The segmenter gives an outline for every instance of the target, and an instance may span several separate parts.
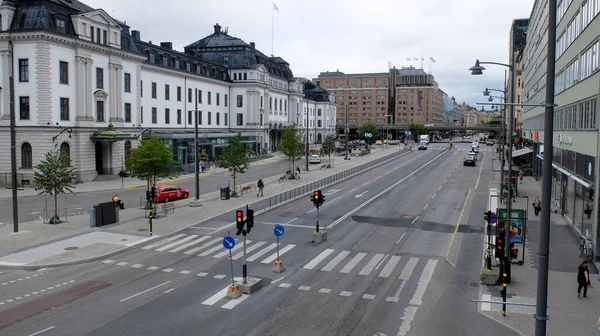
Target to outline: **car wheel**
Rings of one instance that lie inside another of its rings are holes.
[[[170,200],[169,196],[168,198],[167,196],[164,200],[165,203],[168,203]]]
[[[189,195],[188,193],[184,193],[183,196],[184,199],[186,199],[190,196]]]

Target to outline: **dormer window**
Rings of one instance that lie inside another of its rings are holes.
[[[191,70],[191,64],[186,62],[186,71],[190,72]]]
[[[163,64],[164,66],[168,66],[168,58],[165,56],[163,56]]]
[[[180,61],[176,59],[174,60],[175,66],[175,68],[178,69],[180,68]]]
[[[66,33],[66,23],[64,19],[56,19],[56,27],[58,32]]]
[[[196,65],[196,72],[199,76],[201,73],[201,66],[197,64]]]
[[[155,58],[155,54],[150,53],[149,56],[150,63],[154,63],[156,62]]]

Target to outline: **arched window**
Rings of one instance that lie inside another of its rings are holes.
[[[131,153],[131,141],[127,140],[124,144],[124,152],[125,158],[126,158],[130,157]]]
[[[21,168],[27,169],[31,169],[33,168],[32,155],[32,148],[30,144],[26,142],[22,144],[21,151]]]
[[[60,146],[60,151],[66,154],[69,159],[69,167],[71,163],[70,156],[70,146],[67,142],[63,142]]]

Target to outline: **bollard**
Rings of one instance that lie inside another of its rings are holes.
[[[95,228],[96,226],[96,209],[94,208],[90,208],[88,212],[89,212],[90,218],[90,226],[91,228]]]

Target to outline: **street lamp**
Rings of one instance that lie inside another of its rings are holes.
[[[198,127],[199,121],[198,98],[198,90],[196,87],[195,92],[195,107],[193,111],[194,113],[194,161],[195,193],[195,199],[189,202],[189,207],[198,207],[203,205],[200,200],[199,179],[199,140]]]

